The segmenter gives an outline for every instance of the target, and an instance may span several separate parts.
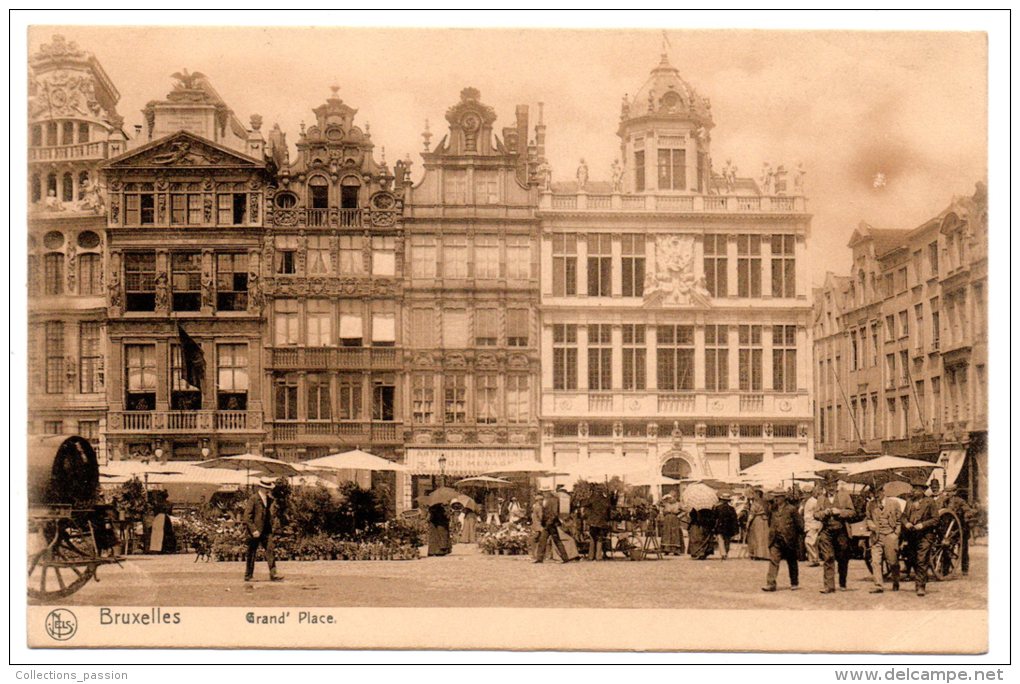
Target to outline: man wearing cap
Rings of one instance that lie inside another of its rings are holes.
[[[926,592],[926,584],[929,559],[932,548],[935,543],[935,528],[938,523],[938,511],[934,499],[926,494],[927,482],[921,478],[912,482],[913,489],[902,516],[902,531],[906,543],[904,551],[914,572],[916,594],[923,597]]]
[[[893,591],[899,591],[899,549],[901,514],[899,503],[892,497],[884,497],[877,491],[874,498],[869,502],[865,522],[870,534],[870,549],[874,586],[870,593],[880,593],[884,592],[883,581],[882,560],[885,559],[890,571]]]
[[[835,592],[835,576],[838,568],[839,587],[842,591],[846,589],[847,575],[850,556],[850,541],[845,522],[854,516],[855,508],[849,493],[838,490],[838,479],[831,475],[824,482],[825,491],[819,498],[814,517],[822,523],[822,528],[819,533],[817,543],[818,552],[823,564],[823,578],[824,586],[820,593],[826,594]]]
[[[768,592],[776,592],[777,578],[781,561],[786,560],[792,590],[797,590],[799,583],[799,573],[798,560],[800,541],[804,531],[804,523],[798,508],[796,493],[792,490],[788,492],[779,491],[771,493],[772,504],[769,519],[768,539],[770,560],[766,583],[762,590]]]
[[[273,528],[273,518],[278,514],[278,508],[272,492],[276,484],[271,478],[261,478],[258,482],[255,490],[247,501],[244,509],[243,518],[248,534],[245,573],[244,582],[252,582],[256,555],[259,545],[263,547],[266,561],[269,568],[271,581],[279,581],[283,579],[276,571],[272,536]]]
[[[727,559],[732,537],[737,533],[738,524],[736,511],[730,503],[731,495],[723,492],[719,496],[720,502],[714,507],[715,519],[715,531],[717,545],[720,550],[722,560]]]

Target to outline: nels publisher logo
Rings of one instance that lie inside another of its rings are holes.
[[[45,621],[45,628],[47,633],[53,640],[64,641],[71,639],[77,631],[77,619],[72,611],[65,609],[55,609],[48,614]]]

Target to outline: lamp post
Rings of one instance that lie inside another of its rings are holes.
[[[941,455],[939,460],[939,464],[942,469],[943,473],[942,480],[942,489],[945,490],[947,483],[947,478],[948,474],[947,471],[949,463],[949,458],[947,452],[943,451],[942,455]]]
[[[440,487],[445,486],[445,476],[447,459],[445,454],[441,454],[438,460],[438,463],[440,471]]]

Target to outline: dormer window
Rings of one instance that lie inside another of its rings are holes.
[[[341,184],[341,209],[356,209],[359,205],[359,195],[360,185],[355,178],[348,177],[344,179]]]
[[[658,150],[658,189],[663,190],[686,190],[686,149],[660,148]]]

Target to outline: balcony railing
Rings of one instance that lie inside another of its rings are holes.
[[[539,210],[599,210],[675,212],[776,213],[796,213],[806,211],[804,196],[670,195],[642,194],[636,195],[614,194],[588,194],[583,192],[574,194],[543,194],[540,200]]]
[[[205,410],[171,410],[169,411],[113,411],[108,414],[109,429],[114,432],[147,432],[170,433],[211,432],[235,432],[256,429],[261,423],[261,415],[257,412],[242,410],[227,410],[223,411]]]
[[[277,347],[268,349],[267,367],[274,369],[355,369],[370,368],[380,370],[396,370],[399,363],[396,348],[340,347],[312,347],[296,348]]]
[[[744,395],[740,395],[739,404],[739,409],[741,413],[763,412],[764,406],[764,395],[760,394],[746,394]]]
[[[689,413],[694,411],[695,403],[695,399],[694,395],[680,394],[663,394],[658,396],[658,410],[660,414],[672,414]]]
[[[107,155],[107,141],[97,141],[72,145],[44,147],[29,147],[29,161],[47,161],[89,159],[105,159]]]
[[[308,226],[313,227],[329,227],[329,209],[308,209],[307,214],[307,218]]]
[[[397,442],[400,438],[398,429],[403,424],[387,421],[301,421],[297,422],[275,422],[272,426],[272,440],[277,441],[293,441],[305,438],[330,438],[339,437],[346,441],[367,442]]]
[[[588,394],[589,412],[609,412],[613,410],[613,394]]]

